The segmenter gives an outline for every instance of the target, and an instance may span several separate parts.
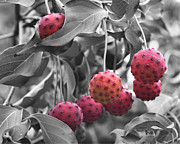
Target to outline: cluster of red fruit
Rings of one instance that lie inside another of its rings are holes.
[[[132,93],[130,92],[122,86],[122,81],[118,74],[108,71],[100,72],[94,75],[89,84],[89,88],[90,96],[87,95],[80,98],[76,103],[70,102],[65,102],[63,101],[56,104],[54,108],[51,109],[49,115],[54,117],[64,122],[75,132],[80,126],[82,122],[92,122],[97,120],[103,116],[104,110],[108,111],[111,115],[120,116],[127,113],[131,108],[134,100],[132,98]],[[142,50],[135,54],[132,61],[131,66],[131,71],[136,79],[133,83],[133,89],[135,93],[137,98],[144,100],[152,100],[156,98],[161,91],[162,82],[161,84],[160,78],[163,77],[164,73],[167,69],[165,61],[161,53],[154,49],[148,49],[146,50]],[[39,22],[38,32],[42,40],[43,39],[51,35],[61,29],[64,23],[65,15],[61,13],[56,13],[43,16]]]
[[[127,90],[123,88],[121,79],[118,75],[114,73],[109,71],[104,71],[106,72],[98,72],[100,73],[94,75],[89,84],[89,86],[90,96],[86,95],[80,98],[76,103],[70,102],[65,102],[63,101],[56,104],[54,108],[50,111],[49,115],[54,117],[64,122],[71,127],[72,130],[75,131],[78,129],[82,122],[86,122],[90,123],[97,120],[101,118],[104,112],[104,110],[108,111],[109,113],[113,115],[120,116],[128,112],[131,108],[134,100],[132,98],[132,94]]]
[[[159,80],[164,76],[164,72],[165,72],[167,68],[165,59],[162,54],[158,51],[152,48],[150,49],[142,50],[135,54],[133,57],[131,64],[131,71],[135,78],[134,82],[133,83],[133,90],[135,93],[137,98],[138,98],[144,101],[154,100],[160,93],[162,89],[162,82]]]

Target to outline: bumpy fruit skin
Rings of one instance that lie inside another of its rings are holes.
[[[135,80],[133,82],[133,90],[135,93],[137,98],[138,98],[144,101],[154,100],[157,96],[158,97],[162,89],[162,83],[159,79],[159,81],[152,84],[145,84],[139,81]]]
[[[53,14],[49,14],[41,18],[41,20],[39,22],[38,31],[41,38],[42,39],[43,39],[51,35],[61,29],[64,23],[65,17],[65,15],[61,13],[51,13]]]
[[[113,103],[108,104],[104,105],[106,111],[108,111],[111,115],[120,116],[127,113],[131,108],[134,101],[132,98],[132,93],[127,90],[128,89],[123,89],[120,97]]]
[[[52,108],[49,114],[49,115],[54,117],[62,121],[68,125],[73,131],[76,131],[80,126],[83,120],[83,116],[82,109],[75,103],[70,102],[66,102],[62,101],[62,102],[57,103],[54,108]]]
[[[82,109],[84,118],[83,121],[86,122],[90,123],[97,120],[102,117],[102,116],[104,112],[104,108],[102,104],[100,103],[95,102],[93,98],[90,96],[87,95],[82,97],[77,101],[77,103],[81,109]]]
[[[133,58],[131,64],[131,71],[135,78],[136,79],[144,83],[152,83],[157,82],[161,79],[160,78],[164,76],[164,72],[165,72],[167,68],[165,59],[161,53],[153,48],[149,49],[143,50],[141,50],[133,56]]]
[[[123,86],[122,85],[122,81],[120,77],[116,74],[112,72],[108,71],[104,71],[106,72],[99,72],[99,73],[94,75],[89,84],[89,89],[91,97],[97,102],[104,104],[111,103],[115,102],[119,97],[122,91]]]

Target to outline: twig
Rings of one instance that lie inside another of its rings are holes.
[[[11,32],[11,33],[0,35],[0,40],[1,40],[12,37],[14,36],[14,32]]]
[[[14,93],[15,89],[15,88],[16,87],[12,86],[8,95],[6,99],[3,104],[4,105],[9,105],[9,103]]]
[[[52,14],[51,13],[48,3],[48,0],[45,0],[45,4],[47,11],[48,14]]]
[[[103,71],[106,71],[106,59],[108,46],[107,45],[108,41],[108,37],[107,28],[106,19],[103,19],[103,23],[105,35],[105,45],[104,52],[104,56],[103,61],[104,59],[103,64]]]
[[[143,30],[140,24],[139,25],[139,21],[138,21],[136,16],[134,14],[135,21],[136,21],[139,28],[142,34],[142,35],[144,42],[145,49],[147,49],[147,44],[145,35]]]

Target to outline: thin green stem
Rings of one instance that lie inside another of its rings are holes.
[[[60,96],[62,101],[64,101],[63,91],[61,90],[63,89],[62,82],[63,84],[62,79],[62,69],[60,57],[59,56],[57,57],[58,59],[59,74],[60,78],[59,80],[60,84],[59,88],[60,86]]]
[[[54,105],[56,105],[57,98],[57,94],[58,82],[58,60],[56,56],[53,57],[56,57],[54,59],[55,67],[55,71],[54,69],[56,76],[55,88],[54,97]]]
[[[3,104],[4,105],[9,105],[11,99],[14,93],[15,89],[15,88],[16,87],[12,86],[8,95],[6,99]]]
[[[0,40],[1,40],[12,37],[14,36],[14,32],[10,32],[12,33],[8,33],[6,34],[0,35]]]
[[[48,0],[45,0],[45,4],[46,8],[48,14],[52,14],[51,13],[48,3]]]
[[[103,61],[104,59],[103,64],[103,71],[106,71],[106,60],[107,54],[108,44],[107,46],[108,42],[108,37],[107,28],[106,19],[103,19],[103,24],[105,35],[105,45],[104,52],[104,56]]]
[[[147,46],[146,38],[143,30],[138,20],[137,21],[137,17],[134,15],[135,20],[142,34],[142,35],[144,42],[145,49],[148,49]]]
[[[113,69],[114,74],[116,70],[117,57],[117,40],[113,41],[115,42],[115,49],[114,58]]]

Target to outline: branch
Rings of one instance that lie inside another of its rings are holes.
[[[0,40],[1,40],[12,37],[14,36],[14,32],[11,32],[11,33],[0,35]]]

